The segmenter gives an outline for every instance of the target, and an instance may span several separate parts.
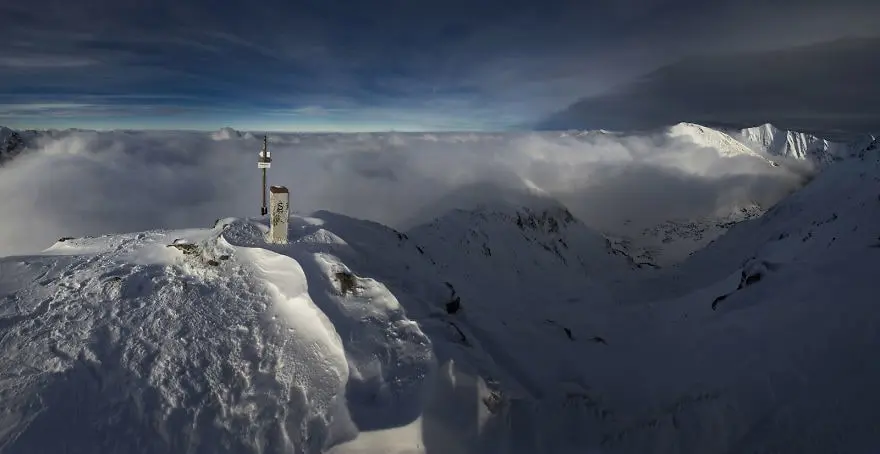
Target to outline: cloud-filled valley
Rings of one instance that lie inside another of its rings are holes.
[[[625,135],[597,132],[582,134],[547,133],[341,134],[279,134],[269,136],[274,163],[269,172],[269,183],[289,186],[293,211],[329,210],[406,229],[453,208],[469,208],[478,203],[494,203],[488,195],[487,185],[500,194],[512,194],[535,187],[562,203],[590,226],[611,231],[627,220],[649,225],[673,218],[694,219],[757,203],[766,208],[799,186],[811,171],[807,163],[775,159],[783,164],[774,167],[761,157],[749,155],[726,156],[720,151],[659,130],[653,133]],[[5,215],[0,227],[0,255],[27,253],[44,249],[60,237],[207,225],[218,217],[259,215],[260,183],[256,162],[261,143],[260,137],[186,132],[112,132],[66,131],[43,136],[30,144],[32,148],[0,168],[0,211]]]

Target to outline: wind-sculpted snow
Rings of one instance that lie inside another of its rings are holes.
[[[264,249],[236,246],[224,240],[221,229],[146,233],[59,242],[40,257],[11,257],[0,263],[0,289],[3,293],[1,401],[3,425],[0,442],[4,452],[317,452],[356,435],[358,427],[383,427],[417,415],[420,385],[433,364],[430,344],[382,285],[365,279],[357,300],[336,294],[330,277],[329,256],[313,257],[305,270],[291,257]],[[238,230],[258,234],[260,230],[234,220]],[[250,236],[250,242],[261,242],[261,236]],[[165,246],[178,238],[176,248]]]
[[[246,253],[270,287],[284,295],[297,292],[285,289],[298,280],[289,277],[294,274],[318,287],[309,290],[321,315],[320,321],[328,330],[338,332],[339,351],[348,362],[346,398],[353,421],[357,428],[370,430],[412,422],[419,414],[424,383],[432,368],[434,361],[430,343],[415,323],[409,319],[395,297],[384,284],[366,276],[358,276],[336,256],[336,248],[345,246],[344,240],[305,221],[294,226],[294,233],[301,235],[291,247],[276,246],[265,249],[249,249]],[[291,308],[282,312],[292,319],[302,319],[302,311]]]

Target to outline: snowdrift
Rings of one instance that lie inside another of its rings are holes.
[[[300,262],[281,252],[247,245],[262,242],[261,225],[231,220],[213,229],[109,236],[61,241],[39,257],[5,258],[0,265],[0,286],[3,290],[3,354],[0,387],[3,411],[2,445],[5,452],[219,452],[317,452],[356,435],[355,425],[380,427],[416,417],[420,391],[434,364],[429,342],[416,324],[408,320],[391,293],[378,281],[356,279],[356,288],[341,292],[334,273],[348,271],[327,254],[298,255]]]

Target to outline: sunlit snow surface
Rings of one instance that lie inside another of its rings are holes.
[[[162,452],[507,453],[781,453],[876,452],[880,447],[880,362],[874,360],[880,341],[877,268],[880,253],[880,164],[876,149],[829,166],[808,185],[759,218],[741,223],[680,265],[658,271],[637,269],[597,234],[548,200],[531,206],[481,206],[453,212],[406,232],[328,212],[291,217],[290,245],[265,244],[266,225],[252,219],[220,219],[213,228],[121,234],[61,241],[39,255],[0,258],[0,451],[14,453],[69,452],[156,453]]]
[[[360,280],[356,295],[342,296],[332,274],[346,269],[330,255],[309,252],[308,242],[277,250],[249,246],[263,245],[261,225],[229,220],[214,229],[120,235],[60,242],[38,257],[11,257],[0,262],[3,303],[0,393],[2,447],[11,452],[61,452],[69,449],[96,452],[204,452],[317,451],[354,433],[351,418],[387,425],[404,407],[414,408],[399,417],[417,415],[421,389],[434,364],[429,341],[380,282]],[[166,245],[174,242],[192,244],[197,252],[188,256]]]

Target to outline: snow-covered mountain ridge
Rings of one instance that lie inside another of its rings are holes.
[[[10,160],[19,154],[25,148],[25,142],[20,133],[11,129],[0,126],[0,164],[2,164],[6,161]]]
[[[716,150],[725,157],[750,156],[762,159],[772,166],[778,166],[780,158],[804,162],[808,166],[798,172],[805,172],[803,178],[805,183],[817,172],[833,163],[863,155],[876,141],[876,136],[868,134],[845,141],[829,141],[806,133],[782,130],[769,124],[738,130],[715,129],[691,123],[680,123],[665,129],[668,136]],[[761,216],[766,209],[755,203],[742,207],[736,207],[732,212],[720,212],[715,215],[697,219],[672,219],[635,231],[624,226],[621,232],[607,232],[617,248],[644,263],[665,266],[677,263],[722,235],[736,223]]]
[[[850,156],[865,148],[877,136],[873,134],[849,135],[833,140],[819,137],[809,133],[783,129],[769,123],[741,129],[713,127],[687,122],[682,122],[655,130],[639,131],[572,130],[560,132],[560,137],[587,138],[602,136],[616,136],[620,137],[659,134],[717,150],[720,155],[725,157],[748,156],[762,158],[774,165],[773,157],[796,159],[823,166]]]
[[[669,274],[684,273],[694,278],[698,276],[718,276],[718,270],[739,265],[755,257],[766,256],[772,261],[806,260],[821,261],[828,252],[842,247],[857,248],[865,244],[880,244],[880,231],[871,228],[880,208],[880,148],[875,141],[852,157],[844,158],[821,171],[804,187],[772,207],[760,216],[748,218],[731,226],[727,232],[695,252],[684,262],[659,273],[658,280],[668,283],[675,280],[669,278]],[[707,266],[711,263],[722,263],[723,266]]]
[[[716,149],[723,156],[729,157],[742,155],[758,157],[766,159],[767,154],[763,154],[751,148],[744,143],[721,131],[707,127],[692,123],[679,123],[668,128],[668,134],[673,137],[677,137],[705,147]]]
[[[771,160],[775,157],[789,158],[809,162],[815,165],[824,166],[854,155],[868,146],[875,136],[870,134],[839,141],[825,139],[806,133],[781,129],[769,123],[742,129],[712,128],[692,123],[680,123],[667,128],[669,136],[682,138],[697,144],[716,149],[725,156],[749,155]]]
[[[836,142],[814,136],[810,134],[780,129],[770,124],[765,124],[754,127],[730,131],[734,137],[754,150],[767,155],[789,157],[801,160],[806,160],[822,166],[849,157],[865,148],[875,138],[871,135],[849,141]]]

